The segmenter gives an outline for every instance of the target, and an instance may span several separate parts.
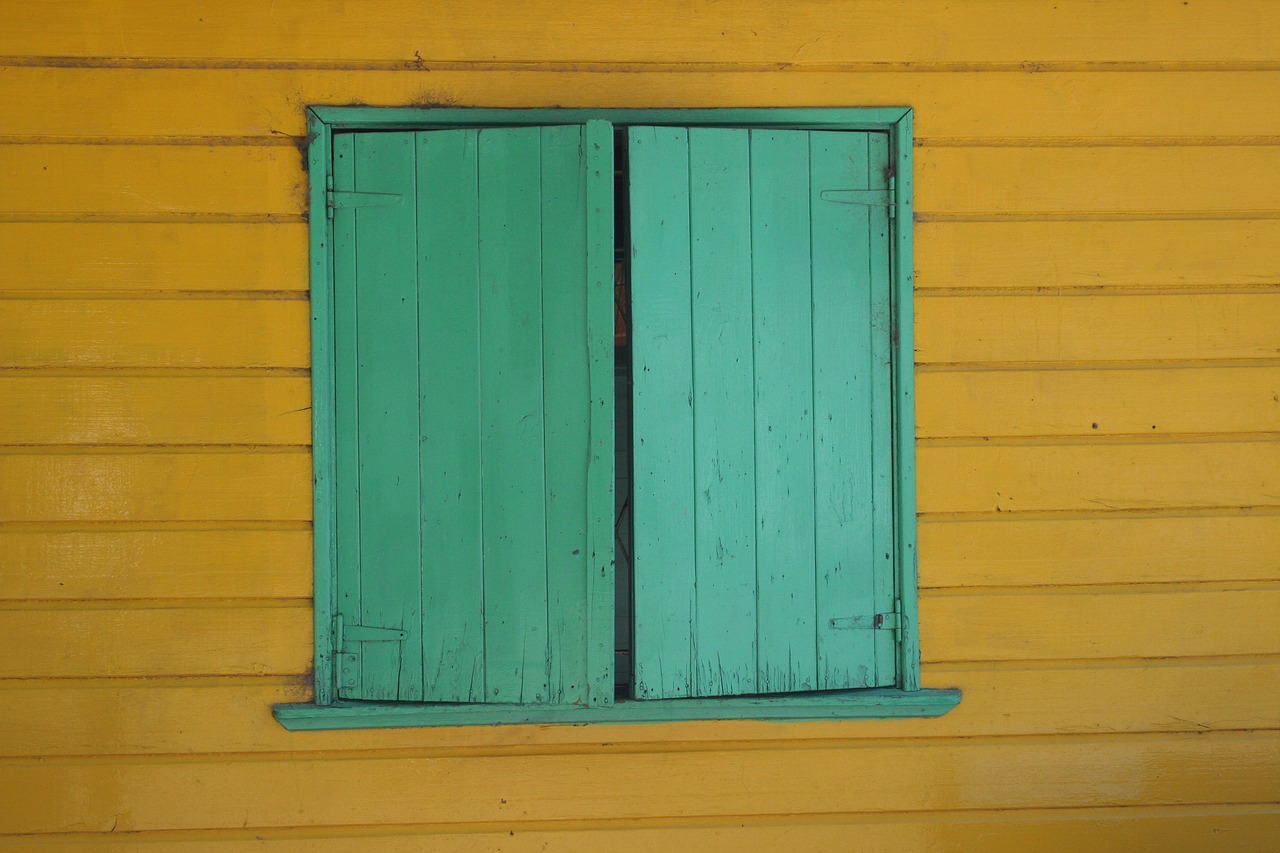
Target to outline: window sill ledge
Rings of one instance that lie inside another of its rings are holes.
[[[720,720],[807,721],[942,716],[960,701],[959,689],[925,689],[910,692],[892,689],[872,689],[772,697],[748,697],[623,701],[608,707],[562,706],[547,707],[499,704],[437,704],[341,701],[325,706],[303,703],[275,705],[273,715],[287,730],[310,730],[516,724],[609,724]]]

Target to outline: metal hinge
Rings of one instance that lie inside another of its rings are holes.
[[[404,630],[351,624],[346,624],[341,614],[335,616],[334,629],[338,688],[340,692],[358,689],[360,681],[360,648],[354,643],[373,642],[402,642],[408,638],[408,632]],[[346,647],[348,643],[352,644],[351,648]]]
[[[329,210],[376,206],[393,206],[403,204],[404,198],[403,194],[389,193],[380,193],[349,191],[326,190],[326,205]]]
[[[889,219],[895,218],[896,212],[894,178],[889,178],[890,187],[885,190],[859,189],[837,190],[822,190],[819,195],[822,200],[835,203],[887,208]]]
[[[343,615],[339,614],[335,619],[335,645],[340,653],[346,653],[346,644],[350,642],[402,642],[408,638],[408,632],[404,630],[344,623]]]
[[[903,620],[898,612],[883,613],[867,616],[856,616],[833,618],[829,620],[829,628],[837,630],[900,630],[903,626]]]

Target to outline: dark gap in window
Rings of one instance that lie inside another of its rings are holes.
[[[615,331],[614,335],[615,413],[615,684],[619,698],[629,697],[632,668],[632,476],[632,386],[630,324],[630,252],[627,129],[619,128],[614,131],[615,181],[614,227],[615,241]]]

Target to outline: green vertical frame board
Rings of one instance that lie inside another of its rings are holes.
[[[315,701],[275,706],[275,717],[289,729],[512,723],[655,722],[678,719],[827,719],[938,715],[956,704],[959,691],[920,688],[916,596],[911,293],[911,112],[910,108],[633,110],[311,107],[309,121],[315,519]],[[635,504],[649,506],[644,561],[695,568],[637,576],[634,628],[661,661],[628,702],[613,695],[613,128],[627,128],[632,169],[667,161],[656,180],[630,183],[631,200],[665,223],[633,246],[634,320],[656,330],[636,351],[668,381],[636,383],[636,431],[652,438],[636,456]],[[886,564],[849,587],[843,564],[887,554]],[[701,477],[712,500],[663,500],[664,494],[696,492]],[[853,332],[836,319],[864,310],[870,321]],[[851,227],[877,237],[874,245],[844,238]],[[871,506],[849,504],[850,493],[872,489]],[[862,269],[863,290],[848,287],[847,269]],[[872,538],[823,531],[871,526]],[[830,354],[852,336],[857,357]],[[681,408],[704,418],[658,416]],[[754,564],[749,578],[735,571],[739,560]]]

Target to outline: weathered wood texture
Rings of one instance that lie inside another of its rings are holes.
[[[1280,838],[1280,560],[1280,7],[1262,0],[1138,0],[1131,2],[981,0],[946,10],[931,0],[616,4],[451,0],[445,3],[234,2],[219,4],[65,2],[7,5],[0,34],[0,163],[0,678],[0,843],[6,850],[187,851],[602,850],[1267,850]],[[942,719],[773,724],[743,722],[591,727],[536,726],[287,733],[269,717],[271,702],[306,700],[311,649],[311,492],[304,105],[352,103],[481,106],[914,106],[917,135],[916,312],[923,683],[964,690],[962,703]]]

